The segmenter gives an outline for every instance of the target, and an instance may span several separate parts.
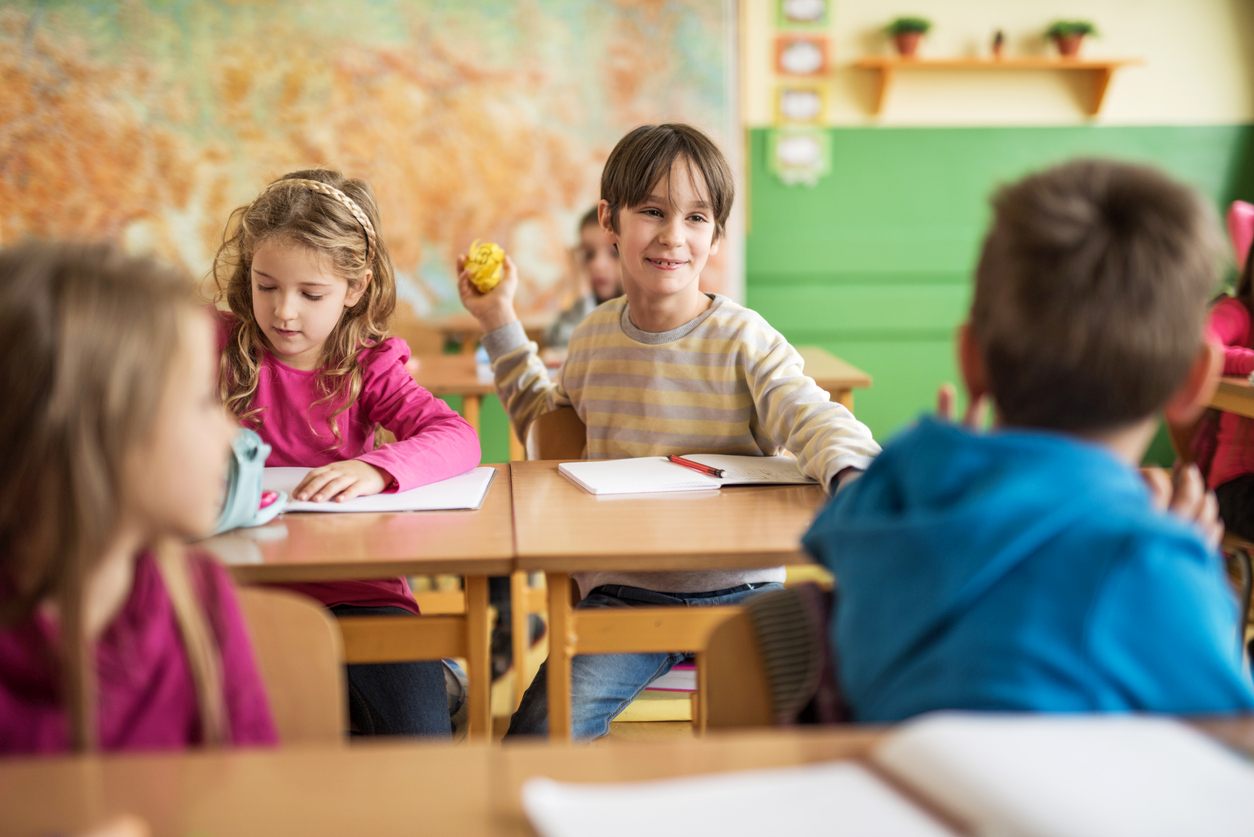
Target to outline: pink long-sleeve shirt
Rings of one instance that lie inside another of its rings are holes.
[[[152,555],[144,552],[137,558],[130,597],[96,642],[96,673],[98,700],[98,740],[103,751],[179,749],[202,743],[201,722],[192,673],[171,602]],[[58,625],[45,614],[38,612],[25,622],[0,630],[0,754],[57,753],[69,748],[69,723],[60,688]],[[189,556],[192,584],[220,653],[223,690],[231,743],[236,745],[275,744],[277,737],[237,600],[227,573],[207,556]],[[0,577],[0,601],[12,594],[10,585]]]
[[[1224,346],[1223,374],[1245,376],[1254,371],[1254,351],[1251,347],[1251,314],[1246,305],[1236,298],[1225,298],[1215,305],[1209,317],[1208,330],[1211,337]],[[1219,419],[1215,450],[1208,477],[1208,485],[1213,488],[1254,471],[1254,422],[1232,413],[1222,412]]]
[[[405,341],[391,337],[375,347],[359,353],[363,375],[361,392],[355,402],[336,419],[342,441],[337,443],[328,423],[334,406],[320,402],[324,396],[317,385],[317,372],[293,369],[266,352],[262,359],[258,385],[251,407],[260,409],[256,431],[272,449],[266,466],[314,467],[355,458],[381,469],[391,481],[386,491],[406,490],[465,473],[479,464],[482,452],[475,430],[457,413],[416,383],[405,365],[411,354]],[[399,607],[416,614],[418,609],[405,578],[293,584],[283,586],[311,596],[327,606]],[[396,437],[396,443],[374,448],[375,425],[381,425]],[[223,315],[220,337],[224,346],[233,322]]]

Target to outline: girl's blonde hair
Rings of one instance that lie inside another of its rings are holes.
[[[14,595],[0,605],[0,624],[13,625],[32,618],[41,603],[51,600],[59,606],[62,693],[68,711],[71,747],[81,751],[97,748],[94,645],[84,626],[87,587],[120,517],[125,463],[151,430],[172,373],[183,317],[198,313],[193,282],[186,276],[145,259],[128,257],[108,245],[31,244],[0,251],[0,389],[7,401],[0,413],[0,566]],[[152,544],[175,611],[197,689],[203,741],[216,744],[225,738],[226,720],[216,648],[187,576],[186,557],[175,543]]]
[[[342,438],[335,419],[356,401],[363,382],[357,353],[387,338],[387,325],[397,302],[392,264],[380,233],[379,214],[371,189],[364,181],[348,178],[336,171],[316,169],[293,172],[271,183],[253,202],[232,211],[213,268],[217,302],[227,304],[237,321],[220,361],[220,392],[227,407],[239,418],[259,422],[259,412],[250,406],[258,385],[261,351],[268,347],[253,314],[251,266],[255,250],[266,240],[277,239],[303,246],[329,258],[335,272],[355,290],[371,271],[369,284],[355,305],[346,310],[324,344],[318,366],[318,382],[325,401],[335,405],[328,423],[337,442]]]

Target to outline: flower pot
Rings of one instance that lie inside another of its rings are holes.
[[[1068,58],[1075,57],[1078,55],[1084,36],[1080,34],[1069,34],[1054,37],[1054,41],[1060,55]]]
[[[920,41],[922,37],[922,33],[918,32],[904,32],[894,35],[894,43],[899,54],[904,57],[913,57],[917,52]]]

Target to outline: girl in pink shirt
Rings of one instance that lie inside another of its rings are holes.
[[[464,473],[480,463],[480,446],[475,432],[459,415],[415,383],[405,366],[410,354],[404,341],[386,336],[396,297],[394,271],[381,235],[377,206],[368,184],[325,169],[293,172],[273,182],[251,203],[233,212],[213,267],[219,298],[229,309],[221,324],[220,388],[225,402],[243,424],[253,427],[272,448],[266,465],[313,467],[294,493],[295,498],[334,502],[377,492],[405,490]],[[439,662],[348,666],[350,716],[354,731],[367,734],[449,735],[450,726],[443,668]],[[405,578],[290,585],[320,601],[338,615],[405,615],[419,612]],[[379,426],[393,433],[397,442],[376,449],[374,436]]]
[[[6,396],[0,415],[0,753],[184,748],[193,745],[270,744],[277,738],[232,587],[225,572],[205,556],[186,556],[178,542],[208,534],[220,511],[233,423],[217,398],[212,324],[196,299],[191,278],[103,246],[29,244],[0,253],[0,389]]]
[[[1221,517],[1227,530],[1247,539],[1254,539],[1254,421],[1225,411],[1219,413],[1215,444],[1208,475],[1208,483],[1215,492],[1219,505]],[[1251,322],[1251,309],[1254,304],[1254,247],[1246,255],[1243,272],[1233,297],[1225,297],[1212,308],[1208,325],[1210,335],[1224,346],[1223,375],[1247,377],[1254,371],[1254,332]]]

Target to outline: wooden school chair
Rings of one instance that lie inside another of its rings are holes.
[[[697,655],[698,692],[704,695],[703,704],[695,720],[698,731],[774,726],[775,722],[774,704],[767,679],[765,664],[750,615],[746,609],[725,620],[710,633],[706,648]]]
[[[583,459],[586,447],[586,427],[574,409],[570,407],[563,407],[540,416],[532,422],[527,431],[524,445],[527,460],[555,459]]]
[[[739,611],[716,626],[709,635],[705,648],[697,654],[698,690],[704,697],[696,724],[698,731],[774,726],[794,723],[812,702],[823,706],[813,721],[831,723],[842,718],[827,638],[827,605],[823,603],[826,593],[819,584],[812,584],[763,593],[748,600]]]
[[[347,728],[346,695],[342,638],[334,620],[324,608],[307,598],[290,592],[245,586],[236,592],[249,631],[256,661],[267,695],[280,742],[284,745],[296,743],[336,744],[344,742]]]

